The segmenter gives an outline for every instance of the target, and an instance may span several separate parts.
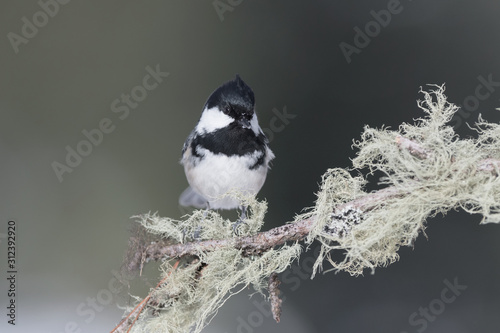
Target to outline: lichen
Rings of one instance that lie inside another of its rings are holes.
[[[157,315],[153,316],[146,311],[142,313],[140,319],[135,323],[132,332],[200,332],[209,322],[229,297],[251,287],[256,292],[263,293],[267,285],[267,279],[273,272],[282,273],[301,252],[301,246],[297,243],[269,250],[260,256],[242,256],[242,251],[231,247],[223,247],[211,252],[200,252],[196,259],[174,270],[172,268],[172,261],[166,261],[161,265],[162,277],[171,274],[165,284],[152,291],[152,299],[161,306],[157,308]],[[191,235],[197,230],[199,239],[220,239],[237,237],[233,231],[232,222],[225,219],[216,211],[195,211],[181,220],[160,217],[156,214],[147,214],[139,216],[139,222],[152,233],[160,234],[164,237],[173,237],[179,242],[185,241],[186,235]],[[247,218],[239,231],[240,236],[255,234],[262,227],[267,206],[266,202],[259,202],[254,198],[240,197],[249,208]]]
[[[500,159],[500,125],[487,123],[481,117],[476,125],[478,138],[460,139],[448,123],[457,109],[455,105],[448,103],[442,86],[435,86],[429,91],[420,90],[424,97],[423,101],[418,101],[418,105],[426,114],[425,118],[417,119],[415,124],[402,124],[397,131],[386,128],[376,129],[366,126],[360,140],[353,144],[359,151],[353,161],[353,172],[360,173],[367,169],[368,174],[382,174],[379,184],[383,187],[398,189],[402,195],[389,197],[361,215],[363,223],[349,225],[349,232],[342,235],[329,232],[328,226],[332,225],[332,213],[337,205],[369,195],[364,190],[364,179],[342,169],[331,169],[323,177],[322,186],[314,209],[307,214],[317,217],[317,225],[307,239],[308,244],[317,239],[321,241],[322,249],[315,266],[315,272],[321,269],[325,259],[329,261],[335,271],[345,271],[353,275],[363,274],[364,270],[389,265],[399,258],[397,252],[401,246],[410,246],[425,228],[427,219],[438,214],[446,214],[449,210],[461,208],[467,212],[483,215],[483,222],[500,222],[500,179],[497,165],[496,172],[478,172],[478,166],[486,159]],[[423,154],[412,153],[407,149],[402,149],[397,143],[400,136],[410,139],[423,149]],[[338,249],[345,254],[341,261],[332,260],[331,253]]]

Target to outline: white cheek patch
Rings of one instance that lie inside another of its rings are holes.
[[[234,119],[220,111],[216,106],[212,108],[204,110],[200,119],[196,127],[196,133],[201,134],[209,133],[227,126],[234,121]]]

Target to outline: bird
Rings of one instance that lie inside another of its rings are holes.
[[[275,156],[269,147],[269,141],[259,125],[255,108],[255,99],[254,92],[237,74],[235,78],[221,85],[209,96],[203,108],[200,119],[183,144],[181,160],[189,186],[179,197],[179,205],[184,206],[190,206],[198,208],[232,210],[241,208],[240,223],[246,218],[246,208],[238,198],[226,194],[232,191],[236,191],[245,195],[256,195],[264,185],[271,161]]]

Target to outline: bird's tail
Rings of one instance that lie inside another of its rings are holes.
[[[196,192],[190,187],[187,187],[182,193],[179,198],[179,204],[182,206],[186,206],[184,207],[191,206],[197,208],[207,208],[208,206],[208,201],[201,195]]]

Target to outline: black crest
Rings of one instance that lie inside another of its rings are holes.
[[[255,98],[252,89],[241,79],[239,75],[236,75],[236,78],[223,84],[212,93],[205,104],[205,108],[212,108],[217,106],[220,110],[234,118],[238,118],[242,114],[253,114],[253,111],[255,103]]]

